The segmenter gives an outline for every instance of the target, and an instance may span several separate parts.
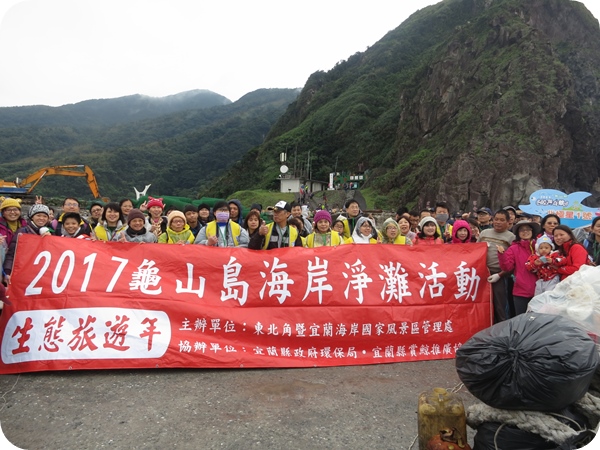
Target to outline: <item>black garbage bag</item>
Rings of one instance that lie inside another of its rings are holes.
[[[556,411],[564,408],[582,398],[587,391],[600,359],[595,345],[591,338],[572,321],[561,316],[536,313],[524,313],[514,318],[494,325],[476,334],[461,346],[456,353],[456,368],[459,377],[471,394],[489,406],[502,409],[542,411]]]
[[[591,430],[582,430],[575,436],[560,445],[556,443],[546,440],[536,434],[521,430],[513,425],[505,425],[498,431],[501,424],[493,422],[486,422],[477,428],[473,443],[473,450],[569,450],[583,448],[594,439],[595,433]]]
[[[581,448],[590,442],[596,434],[590,430],[592,425],[586,415],[581,409],[574,405],[553,413],[509,411],[486,407],[482,408],[476,404],[468,408],[467,421],[469,426],[476,429],[473,450],[567,450]]]

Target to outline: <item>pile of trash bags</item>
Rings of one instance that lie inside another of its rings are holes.
[[[582,266],[579,270],[562,281],[552,290],[536,296],[528,303],[528,311],[558,315],[570,318],[595,339],[600,335],[600,266]]]
[[[594,431],[600,420],[600,358],[596,344],[590,333],[571,319],[562,315],[527,312],[509,320],[494,325],[476,334],[458,349],[456,356],[456,368],[459,377],[471,394],[482,402],[467,409],[467,424],[477,430],[474,439],[474,450],[507,450],[574,449],[584,447],[595,435]],[[600,301],[598,294],[593,301]]]

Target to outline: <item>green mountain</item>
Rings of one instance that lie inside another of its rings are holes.
[[[366,172],[366,186],[379,194],[376,207],[419,206],[445,199],[455,209],[470,210],[474,205],[498,207],[508,204],[528,203],[529,194],[540,188],[555,188],[570,192],[584,190],[600,196],[600,30],[598,22],[580,2],[568,0],[446,0],[417,12],[363,53],[356,53],[327,72],[313,73],[297,98],[270,131],[263,143],[251,150],[205,192],[210,196],[222,196],[247,188],[277,188],[281,152],[311,167],[312,179],[327,180],[330,171]]]
[[[110,125],[158,117],[168,114],[191,109],[201,109],[230,104],[230,100],[216,93],[206,90],[192,90],[164,97],[152,97],[140,95],[134,95],[111,99],[101,99],[89,100],[57,107],[44,106],[0,107],[0,127],[18,127],[30,125],[61,126],[87,126]]]
[[[151,101],[137,96],[108,100],[94,100],[56,108],[40,107],[21,107],[32,114],[20,115],[21,108],[0,108],[0,122],[12,124],[0,126],[0,179],[13,182],[16,177],[24,178],[42,167],[71,164],[84,164],[90,166],[96,175],[102,195],[115,199],[134,196],[134,187],[141,190],[147,184],[151,184],[150,195],[175,195],[195,198],[210,182],[237,161],[250,149],[261,143],[272,126],[298,94],[296,89],[261,89],[246,95],[233,103],[223,97],[204,91],[194,91]],[[92,197],[84,179],[57,176],[44,179],[35,189],[34,193],[48,197],[70,195],[86,198]],[[139,120],[132,119],[146,116],[152,117]]]

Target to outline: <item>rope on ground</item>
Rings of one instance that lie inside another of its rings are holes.
[[[577,431],[548,414],[542,412],[534,411],[504,410],[491,407],[482,403],[471,406],[468,410],[467,421],[472,428],[477,428],[477,426],[485,422],[496,422],[515,426],[524,431],[534,433],[549,441],[560,444],[577,435]]]

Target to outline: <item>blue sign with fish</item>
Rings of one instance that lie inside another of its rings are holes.
[[[560,219],[561,224],[574,228],[590,225],[592,221],[596,216],[600,216],[600,208],[593,208],[583,205],[581,202],[592,194],[585,192],[576,192],[568,194],[558,190],[550,189],[544,189],[536,191],[530,195],[530,205],[519,205],[520,209],[529,214],[542,216],[543,217],[548,214],[556,214]]]

